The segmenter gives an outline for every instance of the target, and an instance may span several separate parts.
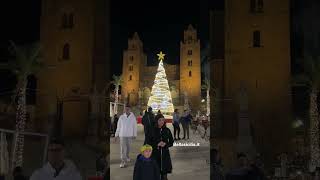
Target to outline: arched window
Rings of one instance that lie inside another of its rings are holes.
[[[70,29],[73,28],[74,24],[74,15],[75,14],[71,13],[69,15],[69,21],[68,26]]]
[[[261,32],[257,30],[253,32],[253,47],[261,47]]]
[[[132,79],[132,75],[129,76],[129,81],[133,80]]]
[[[62,25],[61,23],[62,28],[65,28],[63,29],[67,28],[68,24],[68,17],[66,13],[63,13],[62,18],[62,23],[61,21]]]
[[[250,0],[250,8],[251,12],[255,13],[260,12],[264,11],[263,10],[264,3],[263,0]]]
[[[263,4],[264,6],[263,0],[257,0],[257,9],[258,11],[262,11],[263,9]]]
[[[188,55],[192,55],[192,50],[188,50]]]
[[[189,72],[189,77],[193,76],[192,75],[192,72],[190,70]]]
[[[70,46],[67,42],[63,47],[63,53],[62,58],[65,60],[69,60],[70,58]]]

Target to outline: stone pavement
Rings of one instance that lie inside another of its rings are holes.
[[[210,155],[210,144],[204,140],[199,137],[199,135],[195,135],[190,129],[190,138],[187,142],[186,140],[182,141],[183,140],[177,141],[182,143],[186,142],[195,143],[195,144],[200,143],[200,147],[189,147],[175,146],[170,148],[170,154],[172,159],[173,169],[173,173],[168,175],[169,180],[210,180],[210,168],[208,162]],[[110,145],[110,149],[111,153],[110,158],[110,171],[111,180],[132,180],[135,159],[144,140],[143,126],[139,124],[138,127],[138,137],[134,141],[131,147],[130,157],[132,160],[127,166],[126,168],[120,168],[120,152],[119,141],[115,144],[112,137]],[[172,124],[166,124],[171,130],[172,134],[173,132]],[[181,130],[180,134],[182,134],[182,126]]]

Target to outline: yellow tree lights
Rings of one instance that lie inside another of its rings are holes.
[[[163,54],[161,50],[158,56],[158,60],[160,61],[158,67],[151,93],[151,95],[149,98],[148,102],[148,106],[152,107],[154,112],[159,110],[163,113],[166,114],[170,114],[174,112],[174,107],[173,107],[171,95],[168,82],[163,64],[163,62],[165,54]]]

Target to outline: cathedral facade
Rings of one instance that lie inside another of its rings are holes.
[[[164,65],[169,85],[174,107],[183,106],[184,102],[188,100],[191,109],[195,109],[199,107],[201,96],[201,75],[200,52],[200,41],[197,37],[197,31],[190,24],[184,32],[184,37],[180,44],[180,64],[173,65],[166,63],[169,59],[164,58]],[[140,105],[145,108],[147,105],[151,92],[158,66],[147,66],[147,57],[143,50],[143,43],[140,39],[137,33],[134,33],[133,37],[128,40],[128,49],[123,52],[123,64],[122,71],[123,81],[121,95],[130,105]]]

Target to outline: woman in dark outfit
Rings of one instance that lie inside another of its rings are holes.
[[[156,161],[160,169],[161,176],[161,180],[167,180],[167,174],[172,172],[172,164],[170,155],[169,148],[173,146],[174,140],[171,132],[169,128],[166,127],[165,120],[164,118],[159,118],[158,121],[158,127],[155,128],[152,144],[153,148],[152,158]]]

